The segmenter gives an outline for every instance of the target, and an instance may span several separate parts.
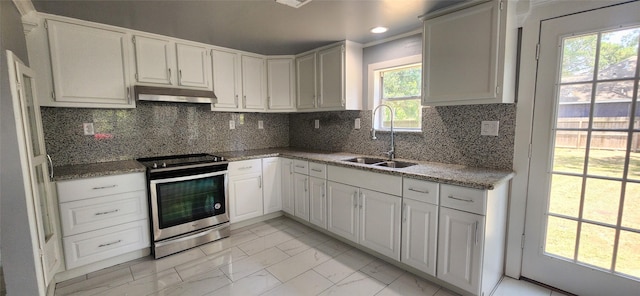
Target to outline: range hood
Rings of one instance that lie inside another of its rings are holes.
[[[172,88],[159,87],[141,86],[135,86],[134,89],[137,100],[148,101],[178,102],[185,103],[204,103],[208,104],[217,103],[217,98],[213,91],[196,90]]]

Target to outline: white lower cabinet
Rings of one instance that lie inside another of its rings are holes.
[[[294,172],[293,168],[294,162],[292,159],[282,158],[281,161],[280,174],[281,180],[281,194],[282,210],[289,214],[294,215],[294,182],[293,178],[294,176]]]
[[[280,158],[276,157],[273,157],[262,159],[263,189],[264,215],[282,210],[281,187],[280,164],[281,166]]]
[[[294,173],[294,215],[306,221],[309,221],[309,200],[310,196],[309,189],[309,176],[299,173]]]
[[[309,222],[318,226],[325,229],[327,228],[327,212],[326,207],[327,203],[326,198],[326,180],[321,178],[313,177],[309,177],[309,209]]]
[[[400,230],[401,198],[396,196],[329,181],[327,185],[328,199],[327,206],[328,210],[327,229],[332,232],[375,251],[388,257],[400,260]]]
[[[402,250],[402,256],[401,261],[406,264],[435,277],[436,275],[438,204],[439,197],[438,194],[439,184],[432,182],[407,178],[403,178]]]
[[[71,269],[149,247],[150,245],[146,184],[144,173],[132,173],[128,174],[60,181],[56,182],[59,199],[60,218],[63,237],[63,246],[66,268]]]
[[[261,159],[249,160],[233,162],[229,163],[229,205],[230,222],[232,223],[262,216],[263,212],[262,165]]]

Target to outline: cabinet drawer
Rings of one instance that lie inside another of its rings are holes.
[[[149,225],[147,219],[137,221],[90,232],[80,234],[63,238],[63,245],[65,256],[65,261],[67,269],[73,268],[113,257],[133,251],[149,247]]]
[[[300,160],[294,160],[294,171],[297,173],[306,174],[304,175],[309,175],[309,165],[308,161]]]
[[[376,173],[355,169],[333,166],[327,166],[327,179],[333,181],[358,187],[398,196],[402,196],[402,177],[398,176],[380,173]]]
[[[434,182],[413,179],[407,178],[403,178],[403,197],[408,198],[413,200],[425,202],[438,205],[438,194],[439,184]]]
[[[261,173],[262,169],[262,159],[252,159],[254,160],[249,160],[230,162],[228,168],[229,173],[230,177],[233,176],[238,175],[258,173]]]
[[[126,223],[147,218],[148,214],[147,209],[147,196],[145,190],[137,191],[108,196],[94,198],[70,202],[60,204],[60,215],[63,235],[68,236],[99,229]]]
[[[486,203],[485,199],[486,195],[486,191],[482,190],[463,187],[444,184],[440,185],[440,202],[441,206],[478,214],[485,215],[486,211]]]
[[[317,163],[309,162],[308,167],[309,165],[309,175],[315,177],[323,179],[326,179],[326,165]]]
[[[145,173],[137,173],[89,178],[85,178],[81,179],[57,182],[57,190],[60,203],[97,197],[141,190],[146,190],[146,182]]]

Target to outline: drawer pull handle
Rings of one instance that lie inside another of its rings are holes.
[[[465,199],[452,196],[454,195],[449,195],[448,198],[461,201],[473,203],[475,201],[471,199]]]
[[[307,168],[305,166],[301,165],[297,165],[294,167],[299,168],[304,168],[302,169]]]
[[[411,191],[425,194],[429,194],[430,192],[427,190],[421,190],[413,188],[414,187],[409,187],[408,190]]]
[[[102,186],[98,187],[94,187],[91,189],[96,190],[106,189],[113,188],[117,187],[117,184],[113,184],[115,185]]]
[[[120,243],[121,241],[122,243],[122,240],[118,240],[113,242],[102,244],[101,244],[98,246],[99,248],[108,246]]]
[[[239,170],[245,170],[250,169],[253,167],[251,166],[243,166],[245,167],[240,167]]]
[[[119,209],[115,209],[115,210],[108,211],[95,213],[95,216],[106,215],[106,214],[115,213],[119,211]]]
[[[311,168],[311,171],[318,172],[322,172],[322,170],[321,169],[317,169],[313,168],[312,170]]]

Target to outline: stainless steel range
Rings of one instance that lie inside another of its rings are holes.
[[[207,154],[190,154],[173,156],[142,158],[137,160],[147,167],[147,174],[151,222],[152,237],[153,243],[152,250],[156,259],[225,237],[229,237],[229,218],[227,210],[228,200],[227,188],[228,182],[228,163],[223,157]]]

